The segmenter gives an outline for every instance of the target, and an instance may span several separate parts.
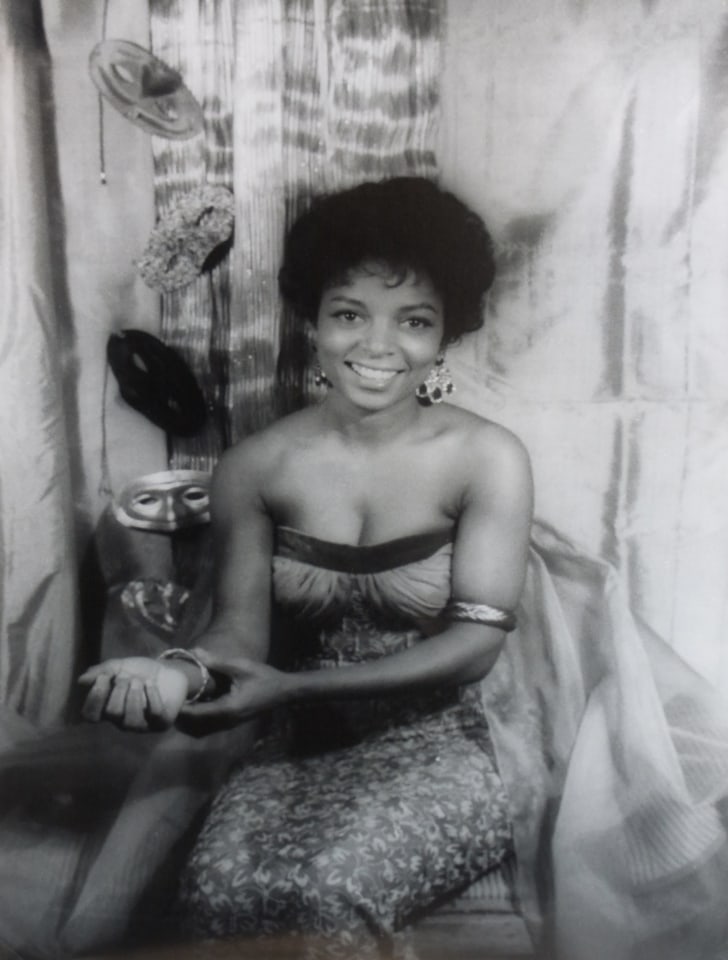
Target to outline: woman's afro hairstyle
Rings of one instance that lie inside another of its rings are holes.
[[[492,240],[482,220],[453,195],[442,190],[430,180],[413,177],[400,177],[377,182],[366,182],[347,190],[318,198],[293,224],[286,239],[279,283],[282,295],[300,317],[315,321],[323,291],[332,283],[345,279],[352,269],[366,262],[382,263],[396,272],[410,270],[426,274],[443,300],[445,319],[445,341],[449,343],[483,325],[482,300],[494,278],[495,268]]]

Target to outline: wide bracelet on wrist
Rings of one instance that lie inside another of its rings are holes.
[[[158,661],[169,660],[182,660],[193,664],[199,669],[201,676],[201,685],[194,695],[186,698],[185,702],[187,705],[195,703],[201,699],[211,685],[211,676],[209,670],[201,660],[192,652],[184,648],[171,648],[166,650],[157,657]]]

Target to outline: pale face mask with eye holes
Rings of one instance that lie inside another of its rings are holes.
[[[154,473],[137,478],[126,485],[113,505],[114,516],[124,526],[150,531],[167,532],[208,522],[210,517],[209,508],[209,490],[211,475],[202,471],[178,469]]]

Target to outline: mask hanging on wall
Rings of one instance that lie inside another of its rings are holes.
[[[185,606],[189,598],[189,591],[177,584],[153,579],[130,580],[121,591],[121,605],[128,617],[135,623],[166,639],[175,633],[178,628]]]
[[[111,334],[107,342],[107,360],[118,382],[121,395],[126,402],[168,433],[178,436],[190,436],[198,432],[204,424],[207,416],[205,400],[192,372],[180,354],[154,336],[141,330],[129,329],[116,334]]]
[[[155,226],[143,253],[136,263],[139,272],[147,285],[163,292],[177,289],[191,282],[206,270],[215,266],[227,253],[230,248],[234,222],[234,198],[232,192],[223,186],[205,185],[182,194]]]
[[[139,477],[127,483],[113,502],[113,511],[117,520],[124,526],[149,531],[166,533],[207,523],[210,519],[209,502],[209,491],[211,474],[203,471],[177,469],[157,472]]]
[[[202,108],[184,83],[180,74],[144,48],[130,41],[114,39],[100,41],[93,49],[89,59],[89,71],[94,84],[104,98],[131,122],[151,134],[171,139],[188,139],[199,133],[203,127]]]

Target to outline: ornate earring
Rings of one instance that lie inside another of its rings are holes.
[[[446,395],[452,394],[455,388],[451,374],[445,362],[444,354],[440,354],[437,358],[433,367],[428,374],[423,383],[418,386],[415,392],[418,399],[427,405],[440,403],[444,400]]]
[[[313,379],[316,387],[330,387],[330,382],[324,373],[319,363],[315,362],[313,370]]]

